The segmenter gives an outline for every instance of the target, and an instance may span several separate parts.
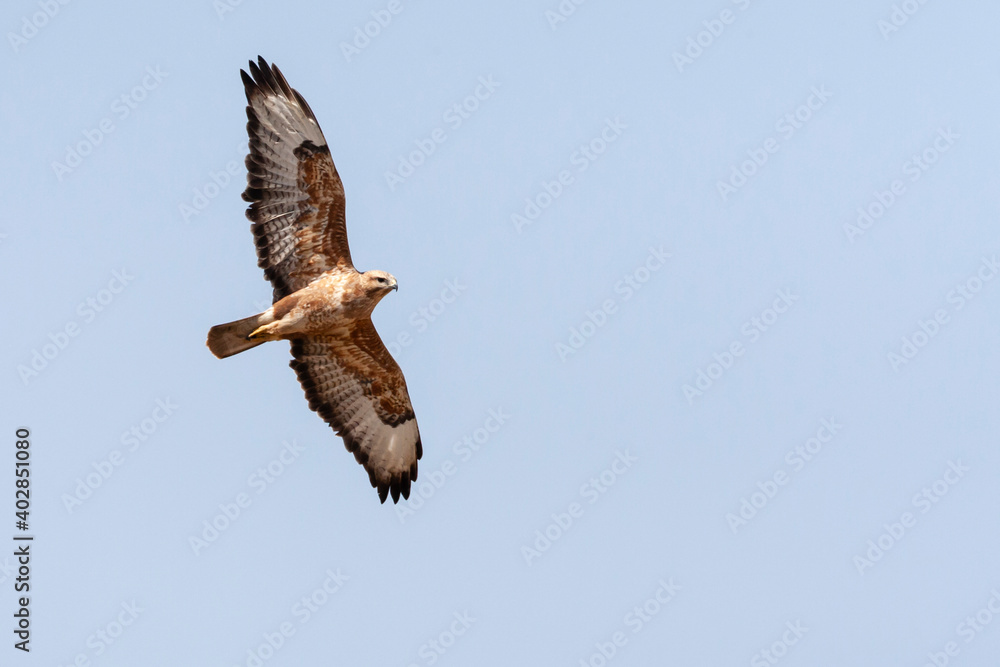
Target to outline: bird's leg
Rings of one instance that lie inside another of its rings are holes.
[[[271,323],[258,327],[246,337],[251,341],[266,341],[279,340],[281,339],[279,331],[277,330],[280,322],[271,322]]]

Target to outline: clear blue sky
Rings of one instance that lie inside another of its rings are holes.
[[[0,10],[4,81],[0,159],[6,213],[0,221],[0,264],[7,289],[2,371],[1,541],[13,546],[14,429],[31,429],[32,652],[13,650],[13,559],[0,555],[1,664],[45,665],[729,665],[994,665],[1000,648],[998,385],[1000,150],[996,3],[735,1],[628,4],[547,0],[513,3],[183,1],[163,4],[14,0]],[[346,187],[351,247],[358,268],[391,271],[401,288],[380,304],[373,320],[405,372],[425,446],[411,502],[384,506],[338,437],[307,407],[284,344],[271,344],[220,362],[203,345],[208,327],[258,312],[269,300],[244,214],[245,100],[238,70],[259,54],[276,63],[314,108]]]

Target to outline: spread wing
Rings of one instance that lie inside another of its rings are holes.
[[[291,88],[279,70],[259,57],[259,64],[249,63],[250,74],[240,70],[248,102],[247,110],[250,153],[246,160],[248,185],[242,197],[250,203],[246,214],[255,237],[259,265],[272,285],[274,302],[303,287],[324,272],[336,267],[353,268],[347,240],[343,186],[315,116],[303,97]]]
[[[402,372],[382,342],[369,318],[329,335],[291,340],[292,366],[305,392],[309,404],[344,440],[346,447],[368,471],[372,486],[377,488],[382,503],[390,492],[394,502],[409,497],[411,483],[417,479],[417,462],[423,453],[420,436]]]

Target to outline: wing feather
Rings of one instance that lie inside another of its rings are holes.
[[[415,417],[402,372],[382,342],[369,318],[331,334],[291,340],[292,359],[290,363],[304,389],[310,408],[317,412],[344,440],[346,447],[365,468],[372,486],[376,488],[383,503],[391,493],[394,502],[409,497],[411,485],[417,478],[417,461],[422,457],[422,445]]]
[[[247,186],[242,198],[250,203],[246,215],[252,221],[259,265],[273,286],[275,302],[305,286],[324,272],[337,267],[353,269],[347,238],[344,190],[325,139],[312,110],[301,95],[290,87],[278,68],[259,58],[257,63],[249,62],[249,73],[240,70],[247,97],[247,128],[250,152],[246,160]]]

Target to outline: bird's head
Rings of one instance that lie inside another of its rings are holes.
[[[362,274],[364,289],[369,296],[374,297],[378,300],[385,296],[389,292],[398,289],[397,281],[394,276],[386,272],[377,270],[371,270]]]

